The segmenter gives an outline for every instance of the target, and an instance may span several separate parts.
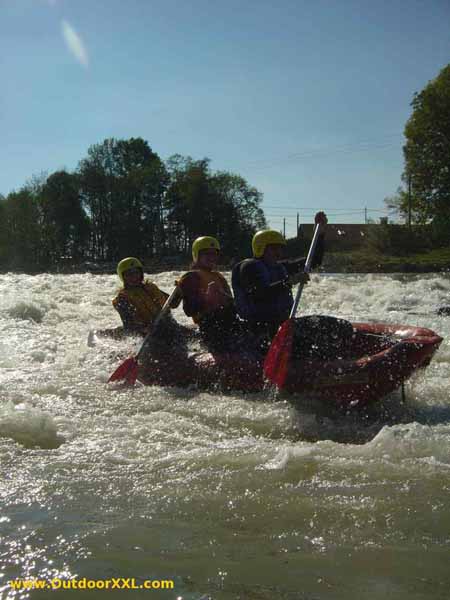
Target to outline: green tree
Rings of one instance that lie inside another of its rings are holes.
[[[113,261],[132,254],[141,257],[160,256],[166,253],[188,254],[193,240],[200,235],[213,235],[219,238],[226,257],[249,255],[252,236],[256,229],[267,226],[261,206],[262,194],[238,175],[226,172],[211,173],[208,159],[196,160],[178,155],[172,156],[165,165],[144,139],[132,138],[128,140],[107,139],[102,143],[91,146],[74,174],[59,170],[48,177],[45,173],[33,178],[18,192],[13,192],[5,199],[0,196],[0,266],[7,268],[44,269],[68,258],[77,262],[87,255],[94,259]]]
[[[413,112],[405,127],[406,143],[404,147],[405,168],[403,178],[406,185],[411,184],[414,216],[417,222],[433,221],[437,229],[440,221],[450,225],[450,63],[419,93],[415,94],[412,103]],[[403,189],[398,198],[398,203],[401,213],[408,214],[408,194]]]
[[[169,244],[172,252],[187,254],[193,240],[206,232],[210,235],[217,235],[214,212],[215,204],[210,196],[209,189],[209,159],[195,161],[190,157],[183,157],[179,155],[174,155],[167,161],[166,165],[169,175],[170,181],[165,198],[165,205]]]
[[[79,186],[79,177],[74,174],[70,174],[65,171],[59,171],[48,177],[40,192],[40,202],[42,211],[43,243],[47,252],[49,262],[53,264],[57,263],[62,259],[69,259],[76,262],[82,259],[87,249],[87,241],[89,234],[89,220],[82,207]]]
[[[260,205],[263,196],[240,176],[225,172],[211,173],[209,169],[209,159],[195,160],[175,154],[165,163],[171,180],[165,198],[166,217],[169,243],[172,252],[188,254],[192,241],[197,237],[203,235],[213,235],[220,240],[224,254],[229,257],[247,254],[251,246],[250,241],[255,230],[267,225]]]
[[[2,238],[5,250],[4,254],[5,266],[9,268],[31,271],[36,271],[46,266],[42,251],[41,237],[42,229],[42,214],[40,208],[38,196],[25,187],[17,192],[10,193],[2,204]]]
[[[424,210],[419,197],[413,193],[412,189],[406,190],[401,186],[397,188],[396,193],[384,199],[386,206],[392,213],[396,213],[401,216],[407,225],[411,220],[411,224],[424,225],[429,221],[429,218]]]
[[[167,176],[164,165],[156,153],[152,151],[147,142],[140,138],[132,138],[128,140],[107,139],[101,144],[91,146],[88,150],[88,157],[80,162],[78,170],[83,204],[91,220],[91,248],[93,257],[105,260],[116,260],[126,255],[146,256],[154,254],[162,242],[162,210],[163,198],[167,182]]]
[[[254,187],[250,186],[244,178],[238,175],[225,172],[219,172],[211,176],[210,186],[216,197],[216,213],[217,225],[221,235],[223,250],[224,254],[230,257],[248,256],[251,252],[251,240],[256,230],[267,227],[266,219],[260,205],[262,201],[262,194]]]

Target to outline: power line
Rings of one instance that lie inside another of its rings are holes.
[[[347,211],[342,211],[338,212],[332,211],[326,211],[327,216],[344,216],[354,214],[359,214],[368,212],[385,214],[391,212],[387,209],[384,210],[380,209],[364,209],[357,209],[359,210]],[[281,213],[264,212],[265,216],[282,217],[295,218],[296,214],[279,214]],[[315,215],[315,212],[303,211],[299,211],[302,216],[309,215]]]
[[[360,210],[341,213],[327,212],[327,216],[344,216],[358,214],[364,214],[364,209]],[[265,216],[270,217],[291,218],[295,218],[295,215],[286,215],[274,213],[265,213]],[[315,214],[316,213],[307,213],[303,212],[301,216],[307,216]],[[384,211],[378,211],[381,212],[386,212]]]
[[[317,211],[317,206],[304,206],[299,208],[295,208],[292,206],[280,206],[277,204],[267,204],[261,208],[280,208],[283,210],[289,209],[290,210],[299,210],[297,211],[313,210]],[[334,206],[324,206],[321,210],[327,210],[344,211],[348,210],[345,208],[334,208]],[[377,208],[369,208],[366,210],[380,210]]]
[[[262,169],[294,161],[330,155],[345,154],[352,153],[358,151],[365,151],[373,149],[383,149],[387,147],[392,147],[398,145],[398,142],[388,141],[380,142],[366,141],[340,146],[311,149],[300,152],[289,154],[283,157],[278,157],[270,159],[261,159],[247,163],[241,164],[240,167],[256,167],[256,169]],[[402,136],[402,132],[385,135],[384,138],[392,138]]]

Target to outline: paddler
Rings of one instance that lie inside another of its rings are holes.
[[[179,295],[172,306],[177,306],[182,299],[184,312],[198,325],[202,340],[212,353],[217,353],[233,351],[238,348],[247,347],[246,332],[236,310],[231,290],[223,275],[216,270],[220,251],[220,245],[217,239],[211,236],[200,236],[192,243],[192,252],[193,262],[191,266],[191,270],[184,274],[178,282]]]
[[[145,335],[169,296],[154,283],[148,279],[144,279],[144,268],[140,260],[134,257],[126,257],[117,264],[117,273],[123,285],[112,302],[122,321],[124,332]],[[164,330],[177,327],[176,322],[170,317],[166,317],[161,325],[164,325]]]
[[[277,331],[281,323],[287,319],[293,304],[292,286],[301,282],[306,283],[309,279],[308,275],[303,272],[306,258],[301,258],[293,260],[283,260],[286,241],[279,231],[268,229],[256,232],[252,240],[253,257],[240,262],[232,270],[232,284],[237,310],[240,317],[245,320],[249,328],[261,341],[263,346],[268,344]],[[321,264],[324,251],[324,238],[327,218],[324,212],[318,212],[315,216],[315,224],[320,224],[321,230],[312,263],[313,268]]]

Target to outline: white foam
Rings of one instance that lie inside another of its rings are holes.
[[[14,404],[11,400],[0,404],[0,437],[9,438],[26,447],[56,448],[60,445],[61,440],[58,436],[57,429],[54,421],[50,415],[26,403]]]

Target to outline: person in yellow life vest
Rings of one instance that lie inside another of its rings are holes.
[[[190,271],[184,274],[177,283],[179,291],[178,296],[172,306],[177,306],[182,299],[184,312],[198,325],[202,340],[211,352],[224,352],[232,350],[243,343],[246,333],[236,311],[232,294],[229,286],[223,275],[216,270],[220,249],[220,244],[216,238],[209,236],[198,237],[193,243],[192,248],[193,263]]]
[[[144,280],[144,271],[141,261],[133,257],[128,257],[119,262],[117,268],[117,273],[123,285],[112,302],[113,305],[119,314],[123,324],[124,331],[128,333],[136,333],[144,335],[147,333],[148,329],[160,311],[169,295],[160,290],[154,283],[149,280]]]

